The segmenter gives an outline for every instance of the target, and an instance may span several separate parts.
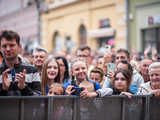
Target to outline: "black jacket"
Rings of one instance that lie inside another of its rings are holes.
[[[5,63],[4,59],[2,63],[0,66],[0,96],[27,96],[40,95],[41,93],[40,80],[40,76],[37,70],[38,69],[33,66],[29,64],[24,62],[19,58],[19,64],[15,64],[14,67],[15,74],[21,72],[23,72],[24,69],[26,69],[26,80],[25,78],[26,87],[23,89],[19,89],[17,85],[18,83],[14,81],[13,76],[12,77],[11,72],[9,73],[8,74],[9,79],[11,80],[11,84],[8,90],[8,91],[2,89],[2,74],[5,70],[9,68]]]

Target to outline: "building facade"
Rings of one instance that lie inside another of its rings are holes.
[[[160,0],[129,0],[129,10],[128,14],[129,32],[129,41],[130,39],[129,45],[131,49],[136,48],[138,52],[142,52],[146,49],[144,48],[151,47],[150,52],[155,48],[159,53],[160,51],[160,14],[159,15],[160,7]]]
[[[11,30],[15,31],[19,34],[20,34],[22,40],[22,44],[26,51],[27,49],[28,53],[34,46],[39,44],[38,41],[38,23],[39,25],[38,16],[38,12],[36,4],[34,0],[0,0],[0,31],[5,30]]]
[[[127,42],[126,35],[127,31],[126,22],[126,1],[124,0],[46,0],[46,3],[47,7],[46,11],[41,14],[41,22],[42,20],[41,29],[41,41],[42,39],[41,45],[48,49],[50,51],[56,51],[63,50],[68,52],[72,52],[79,46],[83,44],[88,44],[92,49],[96,50],[104,45],[108,44],[114,44],[116,48],[127,48]]]

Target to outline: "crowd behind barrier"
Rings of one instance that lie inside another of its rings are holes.
[[[160,63],[157,58],[150,60],[147,55],[142,61],[130,56],[129,50],[123,49],[118,49],[115,54],[111,49],[110,53],[106,52],[101,60],[101,64],[98,64],[98,60],[91,55],[92,52],[90,46],[82,46],[76,50],[75,56],[69,61],[65,55],[64,58],[54,57],[62,55],[49,55],[45,50],[41,49],[33,52],[33,57],[32,61],[26,61],[24,56],[19,56],[19,51],[22,50],[21,45],[20,36],[16,33],[12,31],[4,31],[0,37],[0,44],[3,60],[2,64],[0,66],[0,95],[5,97],[0,97],[0,115],[1,119],[6,120],[12,119],[19,120],[160,120],[159,113],[160,102],[158,96],[160,96]],[[152,94],[156,97],[150,96],[131,96],[135,94],[144,95]],[[118,96],[110,96],[102,98],[103,96],[112,94]],[[92,60],[96,60],[94,65]],[[53,95],[61,95],[59,96],[51,96]],[[73,96],[71,95],[76,95],[81,97]],[[98,97],[96,98],[91,98],[92,97]],[[65,95],[67,96],[60,96]]]
[[[0,100],[0,115],[1,119],[6,120],[11,120],[9,119],[18,120],[159,120],[160,118],[159,113],[160,115],[160,98],[158,98],[150,96],[133,96],[130,100],[128,97],[122,96],[109,96],[101,98],[83,99],[78,98],[80,97],[72,96],[54,96],[46,97],[48,96],[40,97],[1,97]]]

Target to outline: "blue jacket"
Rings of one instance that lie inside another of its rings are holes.
[[[101,88],[99,83],[97,82],[91,81],[93,80],[87,80],[90,82],[94,84],[95,91]],[[70,84],[71,86],[71,80],[70,80],[65,84],[64,85],[63,87],[66,89]],[[79,86],[74,83],[74,86],[77,87]]]

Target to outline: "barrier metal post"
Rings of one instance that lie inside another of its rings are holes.
[[[150,120],[150,100],[151,96],[146,96],[145,101],[145,114],[144,117],[145,115],[145,120]]]
[[[71,99],[73,99],[73,113],[72,120],[80,120],[80,98],[76,97]]]
[[[24,100],[23,99],[19,99],[20,104],[19,109],[19,116],[20,120],[24,120]]]
[[[48,120],[52,120],[52,118],[51,114],[53,111],[53,97],[49,97],[48,100]]]
[[[121,120],[125,120],[125,112],[126,108],[125,110],[126,106],[126,100],[124,96],[122,99],[123,100],[122,103],[122,116]]]

